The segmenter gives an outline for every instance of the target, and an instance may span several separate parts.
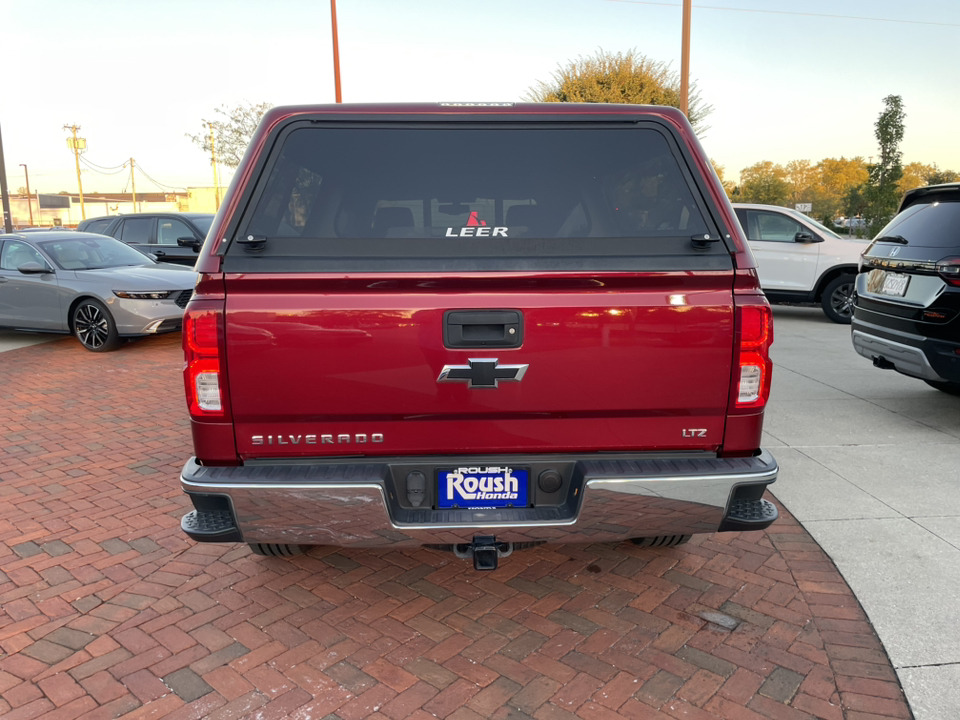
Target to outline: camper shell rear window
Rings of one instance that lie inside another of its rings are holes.
[[[653,123],[534,125],[485,124],[391,125],[358,126],[296,122],[277,136],[236,234],[247,243],[230,242],[223,269],[248,271],[438,269],[482,270],[514,267],[551,269],[620,268],[624,259],[647,258],[645,265],[670,264],[669,258],[698,258],[697,263],[730,267],[729,254],[721,241],[697,248],[690,238],[719,236],[702,196],[675,141],[665,129]]]

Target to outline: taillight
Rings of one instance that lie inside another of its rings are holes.
[[[773,342],[773,319],[770,306],[765,304],[737,304],[737,310],[739,314],[740,336],[737,356],[738,360],[735,407],[742,409],[750,408],[757,409],[764,407],[769,396],[772,371],[772,362],[769,357],[769,349]]]
[[[221,363],[220,352],[222,336],[222,313],[217,309],[204,309],[187,310],[184,316],[183,333],[183,347],[185,355],[184,377],[187,401],[190,414],[195,417],[205,418],[214,417],[224,417],[226,413],[221,385]]]
[[[950,285],[960,287],[960,257],[948,257],[942,259],[937,263],[936,268],[937,273]]]

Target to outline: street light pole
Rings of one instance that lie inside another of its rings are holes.
[[[132,205],[134,213],[139,212],[137,205],[137,201],[135,179],[135,159],[131,157],[130,160],[131,184],[132,184]]]
[[[689,119],[689,65],[690,43],[690,33],[692,6],[692,0],[683,0],[682,39],[681,68],[681,89],[680,94],[681,110]]]
[[[2,134],[0,134],[0,192],[3,217],[3,225],[5,233],[12,233],[13,231],[8,192],[2,141]]]
[[[30,190],[28,168],[27,164],[20,163],[20,166],[24,168],[25,176],[27,200],[28,200],[29,220],[31,227],[34,223],[33,219],[32,206],[32,198]]]
[[[331,7],[332,29],[335,90],[336,103],[342,103],[340,76],[339,54],[338,45],[338,34],[336,14],[336,0],[331,0]]]

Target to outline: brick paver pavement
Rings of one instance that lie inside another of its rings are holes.
[[[84,351],[71,339],[3,354],[0,437],[0,716],[5,720],[96,718],[282,718],[313,719],[400,718],[677,719],[773,720],[910,718],[900,687],[875,633],[834,566],[800,526],[786,514],[769,532],[701,536],[682,548],[653,550],[628,545],[548,546],[517,552],[492,573],[477,573],[452,555],[425,549],[411,551],[318,549],[291,561],[252,556],[245,546],[193,544],[180,534],[178,522],[187,505],[176,476],[190,448],[180,374],[179,336],[149,339],[101,357]]]

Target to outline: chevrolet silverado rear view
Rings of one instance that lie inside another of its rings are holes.
[[[532,543],[623,541],[674,545],[695,533],[762,528],[775,521],[776,509],[760,496],[777,475],[776,461],[758,446],[771,373],[772,318],[740,227],[686,118],[671,108],[616,105],[442,105],[277,107],[263,118],[200,254],[198,287],[184,319],[185,383],[196,452],[180,478],[195,507],[181,525],[195,541],[245,542],[260,554],[291,555],[313,545],[364,546],[431,545],[472,557],[477,569],[492,569],[500,556]]]

